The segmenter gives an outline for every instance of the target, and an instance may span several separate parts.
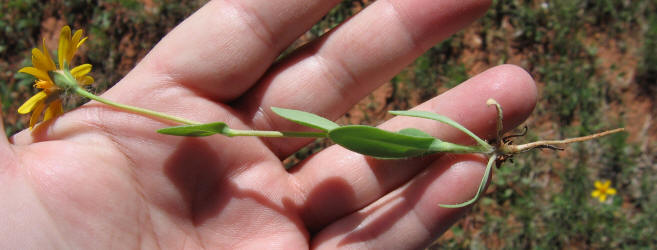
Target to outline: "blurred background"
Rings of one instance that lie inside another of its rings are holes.
[[[392,79],[362,101],[337,122],[344,124],[378,124],[389,118],[385,111],[392,109],[408,109],[453,87],[472,76],[496,65],[507,63],[519,65],[531,73],[538,84],[540,98],[534,112],[527,122],[529,133],[517,142],[579,136],[617,127],[625,127],[628,132],[570,146],[565,152],[534,151],[521,155],[496,170],[487,193],[467,214],[429,248],[645,248],[657,248],[657,121],[652,120],[657,114],[657,0],[495,0],[486,15],[471,26],[432,48]],[[56,47],[59,30],[64,24],[83,29],[90,38],[80,51],[79,63],[93,63],[94,92],[101,93],[119,80],[170,30],[207,1],[138,0],[114,0],[102,1],[80,0],[62,1],[0,0],[0,97],[6,135],[11,135],[27,127],[29,116],[17,114],[16,109],[36,91],[32,87],[34,80],[29,75],[16,73],[21,67],[30,65],[30,52],[44,37],[52,50]],[[320,36],[373,2],[368,0],[345,0],[338,5],[281,56]],[[603,202],[591,196],[596,180],[610,180],[617,193]],[[329,142],[318,140],[284,161],[288,167],[326,146]],[[68,110],[87,101],[73,98],[67,101]]]

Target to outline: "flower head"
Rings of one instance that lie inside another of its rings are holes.
[[[607,197],[611,195],[615,195],[617,191],[614,188],[610,187],[611,183],[609,180],[607,180],[603,182],[599,181],[595,181],[594,186],[595,186],[595,190],[591,193],[592,197],[597,198],[598,198],[600,202],[602,202],[606,201]]]
[[[88,85],[94,82],[93,77],[86,75],[91,71],[92,65],[87,63],[68,70],[73,57],[78,48],[86,41],[87,37],[83,37],[83,30],[77,30],[72,36],[70,26],[64,26],[60,32],[58,52],[58,66],[57,68],[46,46],[44,39],[42,43],[42,49],[34,48],[32,51],[32,67],[24,67],[18,71],[29,74],[37,78],[33,86],[42,90],[27,100],[24,104],[19,107],[18,112],[23,115],[32,112],[29,129],[32,129],[39,119],[44,110],[46,110],[42,121],[46,121],[62,113],[63,113],[62,102],[60,96],[68,89],[67,85],[53,81],[52,75],[58,73],[55,71],[68,71],[73,77],[77,81],[77,85],[82,86]]]

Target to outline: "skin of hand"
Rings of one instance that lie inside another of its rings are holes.
[[[155,130],[175,124],[114,109],[91,101],[30,131],[23,131],[10,138],[0,138],[0,198],[0,248],[126,249],[130,248],[213,249],[330,249],[337,248],[372,249],[412,249],[424,247],[450,227],[467,209],[442,208],[437,205],[460,203],[473,197],[482,176],[485,159],[476,155],[436,155],[404,160],[378,160],[351,152],[338,146],[328,147],[287,172],[280,161],[308,143],[309,139],[240,137],[230,138],[217,135],[203,138],[185,138],[157,134]],[[285,59],[275,62],[277,55],[340,1],[336,0],[266,0],[216,1],[208,3],[173,30],[123,79],[104,94],[105,98],[202,122],[224,121],[235,129],[298,130],[302,128],[273,114],[271,106],[305,110],[334,120],[429,48],[483,15],[491,2],[482,0],[378,0],[323,37],[306,45]],[[415,107],[449,116],[479,135],[490,137],[495,134],[495,109],[485,105],[487,98],[495,98],[505,110],[505,128],[514,128],[529,115],[536,102],[536,88],[530,75],[516,66],[501,65],[481,73],[443,94]],[[388,130],[416,127],[442,139],[458,143],[472,143],[465,135],[438,122],[398,116],[380,126]]]

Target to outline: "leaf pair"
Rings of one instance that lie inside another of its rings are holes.
[[[392,114],[430,119],[445,123],[460,130],[474,138],[481,145],[477,146],[465,146],[442,141],[414,128],[409,128],[396,132],[392,132],[369,126],[357,125],[340,126],[332,121],[317,115],[303,111],[273,107],[272,111],[284,118],[304,126],[325,131],[320,135],[329,137],[335,143],[355,152],[379,158],[408,158],[426,154],[442,152],[457,153],[466,153],[492,151],[489,145],[459,124],[449,118],[428,112],[420,111],[391,111]],[[159,133],[182,136],[207,136],[215,134],[222,134],[227,136],[248,135],[253,135],[258,133],[236,133],[237,130],[230,129],[225,123],[217,122],[205,124],[177,126],[158,130]],[[271,133],[279,137],[284,137],[292,132],[260,131]]]
[[[369,126],[357,125],[348,125],[329,131],[328,136],[334,142],[352,151],[366,155],[381,158],[405,158],[417,156],[433,152],[434,144],[440,144],[442,141],[432,137],[417,129],[408,129],[396,133]]]
[[[200,124],[188,125],[176,126],[157,130],[157,132],[163,134],[180,136],[195,137],[199,137],[208,136],[216,134],[222,134],[228,136],[232,136],[230,133],[230,128],[223,122],[213,122],[215,123]]]
[[[261,136],[263,135],[273,137],[281,137],[298,135],[300,133],[292,132],[264,131],[251,131],[254,132],[267,132],[265,133],[238,133],[241,132],[246,132],[241,130],[234,130],[230,128],[224,122],[213,122],[215,123],[198,124],[184,125],[171,127],[157,130],[158,133],[170,135],[180,136],[197,137],[208,136],[216,134],[220,134],[231,137],[234,136]],[[302,125],[327,132],[341,126],[327,119],[314,114],[297,110],[278,108],[272,107],[272,110],[277,114],[287,119]],[[314,137],[318,137],[317,134],[313,134],[309,134]]]
[[[434,120],[447,124],[460,130],[475,139],[479,145],[475,146],[465,146],[442,141],[420,130],[413,128],[402,129],[398,132],[391,132],[370,126],[358,125],[352,125],[340,126],[332,121],[314,114],[297,110],[278,108],[271,108],[275,113],[282,117],[301,125],[323,131],[325,133],[315,133],[313,137],[328,137],[337,144],[355,152],[379,158],[408,158],[426,154],[442,152],[457,153],[493,153],[493,147],[456,122],[446,117],[433,113],[421,111],[390,111],[395,115],[416,117]],[[222,134],[228,136],[248,135],[285,137],[293,133],[299,134],[303,132],[253,131],[245,133],[239,133],[245,131],[231,130],[223,121],[213,123],[177,126],[158,130],[159,133],[182,136],[207,136],[215,134]],[[439,206],[452,208],[466,206],[476,201],[483,191],[496,156],[493,154],[490,158],[483,177],[475,197],[463,203],[452,205],[441,205]]]

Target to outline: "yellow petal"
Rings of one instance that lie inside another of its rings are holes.
[[[55,117],[63,113],[62,101],[59,98],[51,103],[50,104],[46,110],[43,121],[47,121],[54,117]]]
[[[47,98],[47,93],[46,95],[45,91],[41,91],[36,94],[30,98],[23,104],[19,107],[18,112],[18,113],[23,114],[27,114],[33,111],[37,105],[38,104],[42,102]]]
[[[45,71],[50,71],[55,70],[55,67],[54,62],[50,61],[48,57],[38,49],[34,48],[32,51],[32,63],[35,68]]]
[[[77,48],[77,45],[80,41],[82,39],[83,31],[82,29],[77,29],[79,30],[76,30],[71,39],[71,44],[76,46]]]
[[[52,68],[52,70],[56,69],[54,62],[51,56],[50,57],[50,53],[46,46],[46,44],[45,37],[42,41],[42,51],[45,55],[48,61]]]
[[[70,72],[76,79],[80,78],[84,76],[90,72],[92,68],[92,65],[90,64],[82,64],[72,69]]]
[[[52,82],[47,72],[44,71],[34,67],[23,67],[25,68],[21,68],[18,72],[25,73],[29,74],[41,80],[44,80]]]
[[[600,189],[602,188],[602,184],[601,182],[596,180],[594,184],[594,185],[596,189]]]
[[[71,34],[71,30],[69,26],[64,26],[61,31],[60,34],[59,40],[58,55],[59,68],[62,70],[65,64],[65,59],[68,52],[70,46]]]
[[[591,193],[592,197],[596,198],[594,197],[599,197],[601,194],[601,192],[597,190],[595,190]]]
[[[44,101],[40,101],[42,102],[39,102],[32,114],[30,121],[30,129],[32,129],[37,122],[45,106]]]
[[[606,189],[610,186],[611,182],[608,180],[607,180],[602,184],[602,188],[605,189]]]
[[[82,37],[83,31],[79,28],[73,35],[73,36],[69,42],[66,57],[66,61],[70,64],[72,61],[73,57],[77,50],[79,41]]]
[[[607,195],[603,194],[602,193],[599,197],[599,201],[602,202],[606,201],[607,197]]]
[[[94,78],[90,76],[84,76],[82,79],[78,79],[78,83],[82,85],[89,85],[93,83],[94,82]]]
[[[88,37],[83,37],[85,38],[81,38],[83,39],[77,43],[76,48],[78,48],[86,41]]]
[[[606,193],[610,195],[615,195],[617,192],[617,190],[613,188],[610,188],[606,190]]]

